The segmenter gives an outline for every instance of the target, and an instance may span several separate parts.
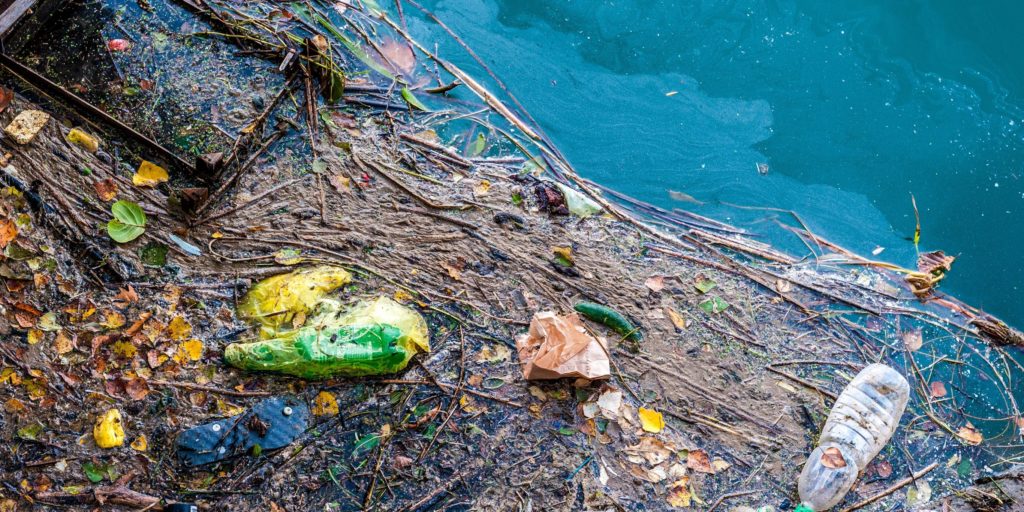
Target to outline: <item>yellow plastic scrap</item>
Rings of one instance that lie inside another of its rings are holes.
[[[330,266],[319,266],[294,271],[289,273],[273,276],[258,283],[249,290],[239,303],[238,310],[240,318],[259,323],[261,327],[261,336],[266,338],[275,336],[278,330],[283,327],[290,327],[296,315],[307,316],[324,296],[351,281],[351,274],[344,269]]]
[[[101,448],[107,449],[121,446],[124,444],[125,436],[120,412],[116,409],[110,409],[98,419],[94,426],[93,432],[95,443]]]
[[[74,128],[69,131],[66,138],[69,142],[78,146],[91,153],[95,153],[99,147],[99,143],[97,138],[78,128]]]
[[[23,145],[30,143],[35,137],[40,130],[44,127],[50,118],[49,114],[45,112],[37,110],[26,110],[19,113],[5,129],[6,134],[10,136],[16,143]]]

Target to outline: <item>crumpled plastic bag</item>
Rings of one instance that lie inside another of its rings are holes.
[[[225,360],[233,366],[248,370],[271,371],[308,379],[319,379],[337,376],[360,376],[392,373],[402,370],[417,352],[430,350],[427,326],[421,315],[387,297],[380,297],[372,301],[360,303],[345,311],[337,311],[332,307],[333,301],[324,301],[319,305],[318,313],[301,328],[289,331],[279,331],[277,337],[246,343],[229,344],[225,349]]]
[[[280,329],[290,329],[297,315],[304,319],[326,295],[351,281],[351,274],[342,268],[330,266],[317,266],[274,276],[263,280],[252,287],[239,302],[238,313],[240,318],[259,323],[261,338],[271,338],[277,336]]]
[[[552,312],[539,312],[534,315],[527,333],[517,337],[516,342],[519,358],[523,367],[524,377],[528,380],[545,380],[569,377],[597,380],[610,378],[610,362],[607,350],[608,343],[603,337],[596,338],[587,333],[576,313],[560,316]]]

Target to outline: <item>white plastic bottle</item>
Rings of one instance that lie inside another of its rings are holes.
[[[818,445],[809,457],[799,478],[798,491],[804,506],[818,512],[830,509],[842,500],[852,486],[858,475],[888,442],[897,427],[908,402],[910,388],[906,379],[891,367],[881,364],[872,364],[860,372],[843,391],[835,402],[823,429]]]

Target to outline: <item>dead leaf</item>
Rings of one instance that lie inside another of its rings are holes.
[[[678,508],[686,508],[691,506],[692,495],[689,489],[689,476],[684,476],[668,486],[668,493],[666,500],[670,506]]]
[[[686,319],[675,310],[669,307],[665,307],[665,311],[675,328],[679,330],[684,330],[688,328],[689,324],[688,320]]]
[[[383,42],[379,45],[382,54],[396,73],[407,74],[412,72],[416,63],[416,59],[412,49],[409,45],[391,38],[385,38]]]
[[[7,219],[2,219],[0,222],[0,249],[6,248],[9,243],[16,238],[18,231],[14,221]]]
[[[835,447],[830,447],[825,449],[821,456],[822,465],[828,468],[834,469],[846,467],[847,463],[841,451]]]
[[[782,279],[777,279],[775,283],[776,290],[783,295],[792,291],[792,283],[786,280]]]
[[[880,461],[875,464],[875,471],[878,476],[882,478],[887,478],[892,475],[893,469],[891,464],[887,461]]]
[[[126,289],[120,289],[118,294],[114,297],[113,301],[114,305],[120,308],[123,308],[138,301],[139,297],[137,293],[130,284]]]
[[[129,379],[125,381],[125,391],[132,400],[143,400],[149,394],[149,388],[146,380],[138,377]]]
[[[337,416],[339,413],[339,406],[336,398],[332,393],[325,391],[321,391],[315,398],[311,412],[316,416]]]
[[[981,432],[976,429],[972,424],[968,423],[958,431],[957,436],[959,437],[969,445],[976,446],[982,443],[983,439]]]
[[[923,340],[922,331],[919,329],[913,329],[902,332],[902,336],[905,346],[912,352],[919,350],[923,344]]]
[[[461,281],[461,268],[455,264],[444,262],[440,264],[447,272],[452,279],[456,281]]]
[[[14,98],[14,94],[13,90],[2,87],[0,87],[0,112],[3,112],[9,106],[11,102]]]
[[[957,259],[953,256],[946,256],[943,251],[935,251],[933,252],[921,253],[918,258],[917,265],[920,272],[933,275],[937,277],[942,275],[951,270],[951,264]]]
[[[169,180],[169,176],[167,170],[149,161],[143,160],[138,169],[132,178],[133,184],[140,187],[154,187]]]
[[[943,397],[947,395],[947,391],[945,386],[943,382],[939,381],[935,381],[930,384],[930,394],[932,398],[939,398]]]
[[[698,449],[689,451],[687,458],[687,467],[695,471],[703,473],[712,474],[715,472],[710,462],[708,454],[703,450]]]
[[[660,292],[664,287],[664,276],[653,276],[645,279],[645,284],[651,291],[656,292]]]

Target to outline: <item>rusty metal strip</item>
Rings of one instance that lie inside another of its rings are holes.
[[[80,108],[111,126],[135,139],[149,148],[158,152],[169,161],[173,162],[191,175],[195,172],[194,166],[171,151],[150,138],[111,116],[104,111],[38,73],[15,60],[6,54],[0,53],[0,64],[33,86],[47,94],[68,102]]]

